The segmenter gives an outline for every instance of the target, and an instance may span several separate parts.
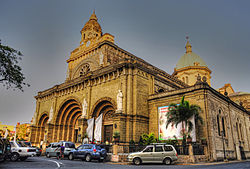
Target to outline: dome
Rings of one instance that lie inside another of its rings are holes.
[[[89,20],[84,26],[81,31],[81,34],[84,35],[83,39],[91,39],[102,35],[102,29],[100,25],[97,20],[98,20],[95,14],[95,13],[94,11]]]
[[[186,53],[181,57],[176,66],[176,69],[180,69],[185,67],[194,66],[203,66],[207,67],[207,66],[203,59],[198,55],[192,52],[192,47],[188,40],[186,46]]]

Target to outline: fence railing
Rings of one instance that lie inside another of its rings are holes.
[[[187,145],[176,145],[174,146],[176,150],[178,155],[189,155],[189,146]]]
[[[196,144],[191,145],[193,146],[193,154],[196,155],[204,155],[204,145]]]
[[[129,144],[119,144],[118,148],[118,152],[127,153],[138,152],[143,150],[147,145]],[[176,150],[178,155],[189,155],[189,147],[190,145],[174,145],[174,146]],[[194,156],[195,155],[204,155],[204,147],[206,146],[199,144],[195,144],[195,143],[191,145],[192,147]],[[113,153],[113,145],[101,145],[101,147],[105,148],[108,153]]]

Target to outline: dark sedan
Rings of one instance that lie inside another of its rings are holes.
[[[99,160],[99,162],[101,162],[106,159],[107,154],[106,150],[102,148],[98,145],[94,144],[85,144],[80,146],[74,150],[71,151],[68,157],[70,161],[76,158],[79,158],[83,160],[85,159],[88,163],[89,162],[93,159]]]

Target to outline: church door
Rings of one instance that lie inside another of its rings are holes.
[[[112,142],[113,129],[113,125],[105,125],[104,128],[104,142],[108,141],[109,143]]]

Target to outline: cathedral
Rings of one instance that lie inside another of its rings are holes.
[[[202,111],[200,114],[204,121],[203,125],[195,125],[193,137],[196,142],[200,142],[202,139],[206,141],[207,149],[205,156],[207,160],[214,161],[219,160],[223,158],[223,145],[228,157],[232,159],[241,159],[243,153],[246,158],[250,158],[250,120],[249,113],[243,106],[232,101],[226,92],[223,93],[212,88],[210,80],[211,78],[211,71],[201,57],[192,51],[192,47],[188,39],[185,47],[186,51],[177,63],[173,74],[169,74],[138,57],[121,48],[115,44],[114,36],[108,33],[103,33],[102,29],[98,21],[97,16],[93,13],[80,32],[81,36],[80,44],[76,49],[72,51],[68,60],[67,76],[64,83],[52,87],[46,90],[40,92],[35,96],[36,102],[36,109],[32,120],[30,141],[35,145],[46,145],[49,143],[63,140],[77,143],[81,143],[82,138],[85,134],[88,127],[88,120],[102,117],[100,139],[101,142],[113,142],[113,132],[120,132],[120,143],[128,143],[132,140],[138,143],[140,136],[144,133],[154,133],[159,140],[164,132],[159,129],[161,125],[160,113],[163,108],[173,103],[179,103],[183,95],[192,104],[200,105]]]

